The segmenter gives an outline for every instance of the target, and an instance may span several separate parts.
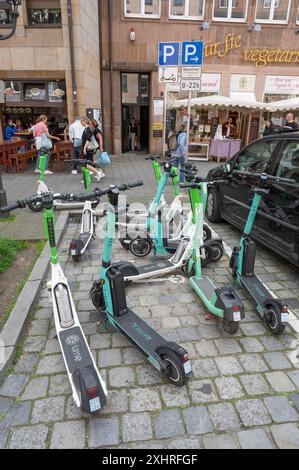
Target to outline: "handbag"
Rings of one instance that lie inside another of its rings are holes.
[[[44,133],[41,138],[41,148],[47,150],[51,150],[53,146],[51,139],[49,139],[45,133]]]
[[[108,153],[104,151],[102,152],[101,152],[98,159],[98,163],[102,166],[107,166],[111,165],[111,161]]]
[[[99,142],[98,144],[97,140],[94,135],[93,135],[91,139],[90,145],[89,143],[87,150],[88,148],[88,151],[93,151],[95,152],[99,147]]]
[[[42,148],[42,137],[40,136],[41,137],[36,137],[35,140],[36,149],[39,150]]]

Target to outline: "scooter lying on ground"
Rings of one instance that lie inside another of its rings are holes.
[[[70,245],[69,250],[69,254],[75,262],[79,262],[81,257],[86,251],[91,240],[94,237],[96,225],[97,220],[96,215],[92,207],[92,203],[90,201],[86,201],[84,205],[81,222],[81,228],[79,237],[77,239],[73,239]],[[87,167],[88,165],[96,168],[100,168],[98,164],[90,162],[89,160],[77,160],[76,162],[80,165],[83,173],[84,180],[84,184],[86,193],[89,193],[91,184],[90,173]]]
[[[111,259],[113,246],[113,242],[115,235],[116,211],[118,207],[119,193],[143,185],[142,181],[134,184],[126,184],[101,190],[97,190],[88,197],[98,197],[104,194],[108,194],[110,204],[108,209],[104,248],[100,278],[93,286],[91,290],[91,299],[96,309],[101,313],[107,316],[109,322],[119,331],[126,336],[128,340],[140,350],[151,364],[160,372],[166,376],[174,385],[181,386],[185,385],[191,375],[192,370],[187,351],[175,343],[169,342],[161,336],[131,310],[128,308],[126,298],[125,283],[123,275],[119,269],[111,264]]]
[[[145,280],[170,274],[180,269],[184,269],[188,263],[194,252],[198,235],[197,224],[198,213],[194,207],[195,203],[192,197],[192,193],[189,192],[191,208],[190,216],[182,232],[182,236],[178,241],[177,248],[174,255],[169,259],[155,261],[154,263],[139,267],[132,263],[125,261],[113,264],[113,266],[121,271],[124,276],[126,282],[139,282]],[[213,239],[209,242],[203,241],[203,224],[199,240],[203,242],[200,246],[201,264],[206,266],[217,258],[216,261],[220,260],[223,256],[224,252],[222,241]],[[188,173],[186,171],[186,180],[194,180],[196,177],[194,170]],[[218,252],[218,259],[216,256],[214,250],[217,245]]]
[[[50,256],[52,272],[52,278],[48,286],[52,296],[55,326],[67,372],[71,386],[75,403],[85,413],[93,414],[102,410],[106,403],[107,390],[104,382],[98,370],[92,354],[81,327],[67,280],[59,263],[58,253],[56,241],[54,214],[54,200],[70,202],[76,199],[73,195],[61,194],[46,193],[39,196],[34,196],[1,209],[1,212],[7,212],[19,209],[23,209],[32,204],[40,204],[44,210],[44,216],[46,235],[50,245]]]
[[[169,224],[169,220],[163,220],[161,211],[156,212],[160,204],[161,198],[167,184],[168,178],[174,177],[177,178],[177,169],[173,167],[169,161],[164,164],[164,174],[159,184],[156,196],[150,208],[150,213],[147,219],[146,224],[142,227],[134,225],[135,229],[143,231],[143,236],[139,236],[130,241],[130,249],[133,255],[139,258],[147,257],[154,249],[154,255],[160,255],[168,257],[173,256],[177,253],[183,239],[187,237],[191,238],[189,232],[193,230],[191,213],[185,222],[183,227],[174,238],[168,238]],[[212,261],[217,262],[223,257],[223,247],[221,238],[209,239],[211,232],[209,228],[205,226],[204,235],[204,244],[202,247],[202,253],[206,246],[210,246],[213,250],[208,253],[212,253],[212,257],[204,256],[208,263]]]
[[[223,330],[232,335],[237,333],[240,322],[245,316],[244,305],[232,287],[217,288],[210,278],[203,276],[202,269],[201,248],[203,244],[203,220],[207,205],[208,189],[208,184],[213,184],[196,176],[196,182],[181,185],[182,189],[186,188],[189,189],[190,198],[192,202],[192,211],[194,223],[196,224],[195,232],[193,253],[184,270],[190,281],[191,285],[207,309],[211,313],[206,317],[208,319],[213,316],[222,321]],[[208,246],[206,250],[212,250]]]
[[[40,156],[39,169],[41,173],[39,177],[37,195],[45,194],[51,192],[51,189],[48,188],[45,182],[45,170],[47,154]],[[59,210],[84,209],[84,203],[75,201],[68,202],[61,200],[54,200],[54,209]],[[85,164],[81,168],[83,176],[84,184],[85,188],[90,186],[91,182],[89,169],[88,171]],[[32,212],[42,212],[43,208],[42,204],[38,202],[28,204],[28,206]],[[99,164],[88,161],[88,165],[92,166],[96,168],[100,168]],[[91,201],[91,205],[93,209],[98,205],[99,201]],[[73,163],[73,160],[70,161]]]
[[[252,190],[254,195],[245,229],[240,241],[240,246],[234,248],[230,264],[233,276],[241,287],[244,288],[255,303],[257,312],[265,322],[271,332],[275,335],[281,335],[285,330],[289,320],[289,309],[295,302],[295,307],[298,308],[296,299],[292,300],[277,299],[273,296],[259,278],[255,274],[256,246],[255,242],[251,239],[251,232],[263,197],[267,196],[270,192],[273,184],[284,186],[294,186],[297,181],[289,179],[274,177],[267,174],[261,174],[238,171],[234,171],[232,176],[248,179],[258,179],[258,184],[253,186]],[[272,216],[267,216],[270,221]]]

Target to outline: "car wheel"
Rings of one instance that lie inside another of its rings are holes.
[[[209,192],[208,196],[207,207],[207,217],[210,222],[221,222],[222,219],[220,213],[220,205],[219,196],[215,188],[212,188]]]

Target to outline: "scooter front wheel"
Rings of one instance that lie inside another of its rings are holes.
[[[178,356],[171,351],[167,352],[169,353],[163,355],[161,358],[167,363],[168,363],[168,368],[166,373],[165,374],[172,384],[173,384],[179,387],[182,387],[187,384],[188,380],[188,378],[185,373],[184,367],[181,361]]]
[[[103,290],[100,286],[94,285],[93,286],[90,292],[90,296],[93,304],[96,309],[99,313],[104,314],[106,313],[106,307],[104,297]]]
[[[223,330],[230,335],[235,335],[238,331],[240,323],[241,322],[236,322],[225,320],[223,320]]]
[[[286,326],[286,325],[282,323],[281,318],[281,312],[279,308],[274,305],[269,305],[265,308],[267,308],[266,321],[268,327],[272,334],[277,336],[282,334],[285,332]]]
[[[224,249],[222,243],[216,242],[212,244],[213,256],[213,262],[217,262],[221,260],[223,258],[224,254]]]
[[[212,232],[209,226],[205,224],[204,223],[203,232],[203,238],[204,242],[208,241],[212,239]]]
[[[39,213],[39,212],[43,211],[43,205],[40,203],[33,203],[28,204],[29,209],[33,212],[35,213]]]
[[[153,245],[151,239],[150,241],[150,238],[145,239],[139,237],[131,241],[130,246],[131,253],[135,256],[139,258],[143,258],[148,256],[151,253]]]

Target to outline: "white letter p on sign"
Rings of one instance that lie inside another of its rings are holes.
[[[189,57],[195,56],[197,51],[196,45],[188,44],[185,49],[185,63],[188,63],[189,61]]]
[[[175,52],[175,48],[171,45],[166,45],[164,48],[163,61],[165,65],[167,62],[167,58],[173,56]]]

